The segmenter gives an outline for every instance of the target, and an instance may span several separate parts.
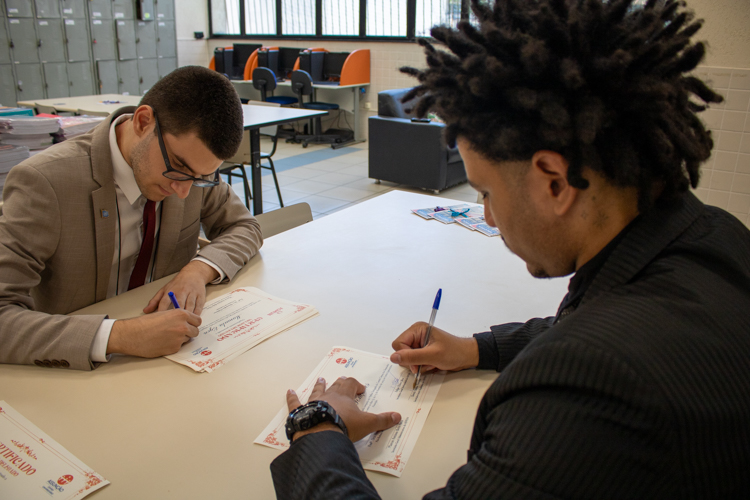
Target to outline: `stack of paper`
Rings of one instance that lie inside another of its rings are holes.
[[[355,402],[361,410],[376,414],[391,411],[398,412],[402,418],[399,424],[385,431],[375,432],[356,442],[355,445],[364,469],[382,472],[400,477],[411,454],[444,379],[445,372],[424,373],[417,387],[413,388],[413,374],[407,369],[391,363],[388,356],[369,353],[346,347],[334,347],[297,391],[301,403],[305,405],[318,378],[323,377],[329,385],[342,376],[353,377],[367,388]],[[284,427],[289,410],[284,405],[272,421],[254,442],[258,444],[285,451],[289,446]]]
[[[0,144],[0,192],[1,194],[7,174],[11,168],[26,159],[30,157],[29,148],[24,146],[4,145]]]
[[[177,353],[165,357],[199,372],[210,372],[265,340],[318,315],[317,310],[311,305],[295,303],[274,297],[256,288],[240,288],[206,303],[201,315],[202,321],[198,336],[187,342]]]
[[[35,117],[25,117],[0,117],[0,142],[12,145],[25,146],[31,149],[43,149],[53,144],[53,138],[51,134],[58,132],[60,128],[59,118]]]
[[[475,204],[465,203],[463,204],[443,207],[439,206],[429,208],[417,209],[412,209],[412,212],[427,220],[434,219],[446,224],[458,223],[466,228],[477,231],[487,236],[498,236],[500,233],[498,229],[487,225],[484,216],[484,209],[481,205]]]
[[[71,116],[59,117],[59,121],[61,125],[61,129],[54,134],[55,143],[58,143],[76,136],[86,133],[97,125],[102,121],[106,119],[106,117],[96,116],[84,116]]]
[[[78,459],[62,446],[20,414],[4,401],[0,401],[0,498],[7,499],[49,498],[80,499],[110,483]]]

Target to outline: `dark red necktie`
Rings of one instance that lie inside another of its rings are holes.
[[[143,239],[141,248],[133,271],[128,286],[128,290],[141,286],[145,283],[147,273],[153,248],[155,232],[155,202],[148,200],[144,208],[143,219]]]

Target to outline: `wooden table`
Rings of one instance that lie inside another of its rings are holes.
[[[143,96],[132,95],[110,94],[99,94],[86,96],[47,99],[28,101],[18,101],[18,106],[36,108],[39,106],[51,107],[60,112],[69,112],[100,116],[107,116],[114,111],[122,107],[129,106],[137,106]]]
[[[490,238],[462,227],[424,220],[410,213],[408,209],[451,204],[453,200],[394,191],[270,238],[230,284],[209,287],[209,300],[240,286],[255,286],[277,297],[314,304],[320,316],[262,343],[212,373],[199,374],[161,357],[153,360],[119,357],[91,372],[45,369],[34,366],[0,365],[0,397],[112,483],[89,497],[95,499],[274,499],[269,464],[280,452],[252,443],[285,403],[285,390],[298,387],[334,344],[389,355],[392,340],[415,321],[427,320],[437,288],[444,288],[436,326],[464,337],[488,329],[490,325],[554,313],[566,291],[567,280],[536,280],[529,275],[523,262],[507,250],[499,238]],[[401,478],[367,472],[384,499],[415,499],[444,484],[451,472],[464,463],[478,402],[497,374],[471,370],[447,375],[421,435]],[[116,319],[135,316],[166,278],[80,311],[84,313],[106,312]]]

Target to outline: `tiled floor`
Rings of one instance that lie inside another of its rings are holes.
[[[319,218],[395,189],[434,195],[431,191],[425,191],[384,181],[380,185],[368,177],[368,142],[335,150],[326,145],[310,145],[307,149],[298,144],[287,144],[280,140],[274,159],[282,196],[285,206],[304,201],[310,205],[314,218]],[[269,171],[263,169],[263,205],[266,212],[280,207],[272,176]],[[438,196],[470,202],[477,202],[477,193],[466,182],[440,192]],[[241,182],[234,179],[233,186],[240,197],[244,200],[244,192]],[[264,151],[270,148],[270,140],[262,139],[261,146]]]

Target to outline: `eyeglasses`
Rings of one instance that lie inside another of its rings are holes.
[[[168,179],[179,181],[192,181],[193,186],[204,188],[219,185],[219,170],[217,169],[214,173],[214,180],[209,180],[198,177],[194,177],[177,170],[172,167],[169,159],[163,139],[158,120],[154,110],[155,126],[156,128],[158,141],[166,168],[168,169],[161,174]]]

